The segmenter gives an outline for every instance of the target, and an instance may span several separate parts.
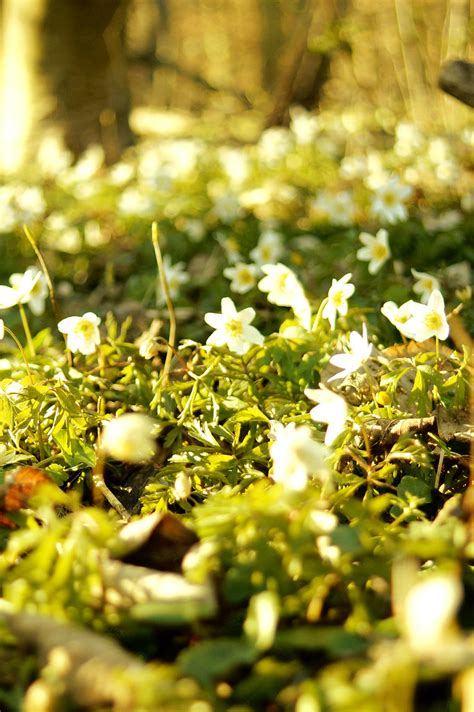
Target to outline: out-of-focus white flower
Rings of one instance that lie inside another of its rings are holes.
[[[346,191],[342,191],[335,194],[326,191],[322,191],[315,200],[311,201],[310,208],[316,217],[322,217],[332,224],[341,225],[349,225],[354,221],[355,209],[353,198],[350,192]]]
[[[1,318],[0,321],[0,341],[3,340],[5,333],[5,327],[4,322]]]
[[[170,296],[173,300],[180,294],[181,285],[186,284],[189,280],[189,275],[185,270],[185,266],[184,262],[179,262],[172,265],[170,255],[165,255],[163,259],[163,265]],[[165,302],[165,297],[161,290],[161,285],[159,280],[157,280],[157,302],[162,306]]]
[[[273,127],[265,130],[262,134],[257,145],[258,157],[266,166],[274,166],[284,160],[291,149],[293,144],[293,136],[289,130],[281,127]]]
[[[408,212],[405,203],[410,197],[412,193],[412,188],[402,184],[397,176],[391,178],[388,182],[378,188],[373,199],[371,207],[371,211],[374,216],[391,224],[406,220],[408,216]]]
[[[135,215],[145,217],[151,217],[154,213],[156,208],[155,203],[151,196],[145,193],[143,188],[139,188],[130,186],[121,193],[117,206],[119,212],[124,215]]]
[[[304,392],[307,398],[319,404],[310,410],[310,417],[316,422],[320,422],[328,424],[328,426],[325,437],[325,445],[330,446],[344,430],[347,418],[348,411],[347,404],[344,398],[330,390],[325,388],[321,389],[312,389],[306,388]]]
[[[384,229],[380,229],[375,236],[365,232],[360,233],[359,238],[363,245],[357,252],[357,258],[363,261],[369,261],[368,270],[370,274],[376,274],[391,255],[388,239],[388,232]]]
[[[214,214],[225,224],[230,224],[243,215],[242,208],[238,196],[232,193],[228,192],[215,198],[213,209]]]
[[[218,157],[224,171],[232,186],[238,188],[246,179],[249,173],[249,159],[242,149],[225,147],[223,147],[218,150]]]
[[[231,298],[226,297],[221,300],[221,314],[217,313],[206,313],[204,317],[205,322],[215,329],[215,332],[209,336],[206,343],[211,345],[220,346],[228,345],[229,350],[240,355],[246,353],[252,344],[262,345],[264,339],[263,335],[254,327],[249,325],[255,317],[256,311],[251,307],[246,308],[238,312]]]
[[[237,238],[231,235],[226,236],[224,233],[218,232],[215,237],[224,251],[227,259],[231,264],[234,264],[242,259],[239,250],[239,244]]]
[[[94,248],[101,247],[109,241],[109,235],[102,230],[100,224],[94,220],[90,220],[85,223],[84,228],[84,235],[85,243],[89,246]]]
[[[343,316],[347,314],[348,308],[348,300],[354,292],[355,288],[353,284],[349,283],[352,274],[348,273],[338,280],[333,279],[331,286],[328,292],[327,302],[322,312],[322,317],[329,320],[332,330],[335,326],[337,313]]]
[[[424,144],[424,137],[420,130],[415,125],[408,122],[400,122],[396,129],[396,141],[394,146],[394,150],[396,154],[403,158],[408,158],[412,156],[422,149]]]
[[[156,452],[157,446],[155,435],[156,429],[155,421],[147,415],[139,413],[126,413],[104,423],[100,447],[104,453],[115,459],[130,463],[136,463],[143,462],[152,458]]]
[[[440,284],[437,278],[425,272],[419,272],[415,269],[411,269],[412,274],[417,280],[413,286],[413,290],[415,293],[420,295],[420,301],[423,303],[427,303],[431,294],[435,289],[440,290]]]
[[[402,604],[401,617],[401,626],[404,634],[413,650],[419,655],[423,657],[432,655],[442,645],[456,637],[456,626],[455,617],[463,597],[463,590],[458,578],[448,573],[439,572],[428,576],[413,586],[408,592]]]
[[[58,323],[58,330],[66,336],[67,347],[74,353],[79,352],[85,355],[94,353],[100,341],[100,335],[98,327],[101,320],[96,314],[89,312],[80,317],[76,316],[67,317]]]
[[[24,273],[15,273],[10,276],[9,280],[12,287],[18,294],[18,303],[27,303],[34,315],[43,314],[45,306],[45,301],[48,295],[48,288],[46,279],[42,271],[33,266],[27,268]]]
[[[311,476],[318,476],[323,482],[327,479],[329,472],[327,462],[329,451],[322,445],[313,439],[311,429],[305,425],[297,427],[295,423],[290,423],[286,426],[274,420],[271,424],[269,452],[273,462],[272,477],[274,481],[280,483],[290,490],[300,491],[305,489]]]
[[[41,218],[44,214],[46,210],[46,202],[42,190],[38,187],[32,186],[30,187],[26,187],[22,190],[17,192],[16,197],[15,195],[17,208],[19,212],[19,217],[22,222],[29,222]]]
[[[290,110],[290,116],[291,120],[290,124],[290,128],[296,139],[299,144],[304,145],[313,144],[320,130],[320,124],[317,116],[306,111],[300,107],[292,107]]]
[[[187,218],[184,222],[184,229],[189,238],[193,242],[200,242],[204,237],[206,233],[206,227],[203,221],[197,218]]]
[[[275,265],[269,264],[262,266],[262,270],[266,276],[258,282],[258,288],[264,292],[268,292],[267,298],[270,303],[280,306],[284,306],[291,307],[297,317],[306,329],[309,330],[311,319],[311,309],[301,284],[292,270],[283,264],[279,263]]]
[[[413,314],[406,324],[407,331],[413,333],[413,338],[417,341],[421,342],[431,337],[435,337],[441,340],[445,340],[449,334],[449,325],[446,317],[444,300],[440,291],[436,289],[431,293],[427,305],[415,302],[412,303],[412,310]]]
[[[155,357],[159,352],[160,348],[155,337],[148,335],[140,340],[139,351],[139,355],[143,358],[147,359],[151,359]]]
[[[131,164],[123,162],[119,162],[114,165],[109,169],[108,178],[109,181],[112,185],[122,187],[132,179],[134,175],[134,168]]]
[[[414,338],[415,334],[406,326],[412,317],[414,312],[413,307],[417,303],[410,299],[399,307],[392,301],[385,302],[381,308],[381,312],[402,334],[408,338]]]
[[[175,483],[173,489],[173,493],[177,500],[186,500],[190,496],[192,487],[191,483],[191,479],[189,475],[185,472],[181,472],[176,475]]]
[[[328,534],[335,530],[338,524],[338,518],[334,513],[323,510],[313,510],[310,515],[310,521],[312,526],[318,534]]]
[[[233,267],[229,267],[224,269],[223,273],[225,277],[232,280],[230,286],[231,290],[237,293],[243,294],[251,290],[256,285],[259,269],[256,265],[239,262]]]
[[[257,246],[251,250],[249,254],[252,260],[258,265],[271,264],[276,263],[281,256],[283,252],[282,237],[280,233],[272,229],[266,229],[261,234]]]
[[[338,368],[343,369],[340,373],[331,377],[328,382],[335,380],[342,379],[357,371],[371,356],[373,347],[368,340],[367,330],[365,322],[362,327],[362,335],[355,331],[352,331],[349,336],[349,343],[350,349],[349,353],[337,354],[331,357],[330,363]]]

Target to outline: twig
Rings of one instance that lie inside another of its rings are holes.
[[[152,223],[152,239],[159,275],[160,281],[169,315],[169,333],[166,356],[162,374],[161,385],[163,386],[167,385],[174,350],[176,341],[176,315],[170,293],[169,287],[164,268],[161,250],[159,243],[158,227],[156,222]]]
[[[47,266],[43,256],[34,238],[26,225],[23,226],[25,234],[31,245],[37,257],[40,264],[46,280],[49,292],[52,307],[56,321],[59,322],[60,318],[59,311],[57,305],[55,294],[54,286]]]

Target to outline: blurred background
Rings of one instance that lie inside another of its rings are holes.
[[[143,135],[196,136],[245,142],[256,141],[264,128],[288,124],[290,106],[299,105],[310,111],[352,109],[353,131],[359,122],[373,121],[382,131],[389,131],[401,117],[426,129],[453,130],[469,121],[469,109],[441,92],[437,86],[440,67],[449,58],[469,59],[472,29],[471,0],[253,0],[25,0],[0,0],[2,31],[0,169],[4,172],[16,171],[33,158],[45,136],[57,135],[76,156],[95,142],[103,145],[108,163],[116,161],[126,147]]]

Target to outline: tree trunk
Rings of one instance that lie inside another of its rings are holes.
[[[0,83],[2,122],[0,166],[4,171],[16,171],[33,157],[44,133],[53,130],[61,135],[67,147],[77,156],[91,143],[103,144],[108,162],[116,160],[125,146],[131,142],[131,134],[128,124],[129,102],[124,32],[127,0],[3,0],[2,78]]]

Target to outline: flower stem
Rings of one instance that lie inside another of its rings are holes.
[[[311,330],[313,332],[317,331],[321,319],[322,313],[325,307],[328,302],[328,298],[327,297],[322,300],[322,301],[319,308],[313,323]]]
[[[59,312],[56,300],[54,286],[50,274],[43,256],[34,238],[26,225],[23,226],[25,234],[33,249],[37,257],[40,264],[46,280],[49,292],[51,304],[56,321],[60,320]]]
[[[36,355],[35,347],[34,346],[31,333],[23,304],[20,302],[18,305],[21,319],[27,342],[31,357],[35,357]]]
[[[152,239],[159,275],[160,283],[164,295],[169,317],[169,333],[166,356],[161,381],[161,386],[165,386],[168,381],[172,358],[176,340],[176,315],[170,293],[168,283],[165,272],[159,240],[158,227],[156,222],[152,223]]]
[[[19,351],[24,361],[29,378],[32,385],[34,385],[33,377],[31,372],[26,354],[21,344],[15,334],[8,327],[4,325],[4,329],[6,333],[8,333],[13,340]]]

